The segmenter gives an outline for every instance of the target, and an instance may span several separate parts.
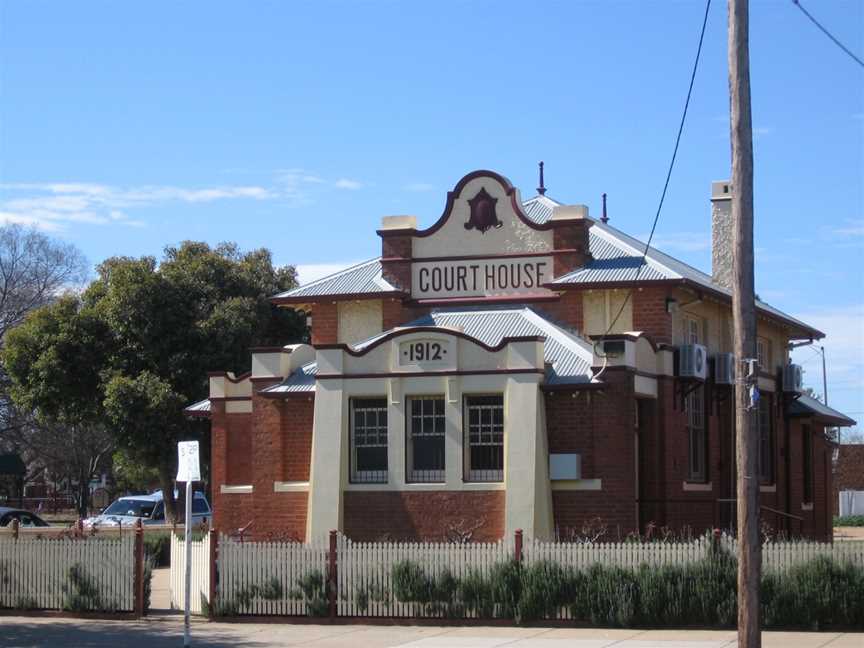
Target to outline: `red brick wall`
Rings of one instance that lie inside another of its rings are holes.
[[[251,413],[229,413],[224,415],[226,420],[227,435],[227,457],[231,459],[227,463],[227,477],[225,483],[236,485],[252,484],[252,450]]]
[[[314,398],[310,395],[304,394],[284,399],[282,407],[281,432],[283,439],[283,481],[308,481],[310,473],[313,423],[314,411]]]
[[[411,321],[428,314],[432,309],[429,307],[409,307],[403,304],[402,300],[394,299],[384,300],[382,310],[383,330],[386,331],[395,327],[403,325]]]
[[[246,526],[249,522],[253,522],[253,511],[252,502],[253,494],[223,494],[214,490],[213,517],[214,528],[225,533],[230,533]]]
[[[481,521],[482,525],[474,531],[472,541],[496,541],[504,535],[505,491],[447,491],[425,492],[373,491],[347,491],[343,493],[344,511],[344,533],[352,539],[363,541],[372,541],[381,539],[437,541],[444,540],[449,526],[466,529]]]
[[[566,536],[593,518],[600,518],[613,534],[626,534],[636,529],[635,476],[635,441],[632,373],[623,371],[608,371],[603,378],[609,385],[604,391],[580,394],[573,398],[571,393],[563,392],[549,393],[546,398],[548,439],[551,452],[579,452],[582,456],[582,475],[584,479],[602,479],[602,491],[553,491],[554,524],[560,535]]]
[[[647,287],[633,291],[633,330],[645,332],[655,343],[672,343],[672,317],[666,310],[666,299],[668,295],[668,289],[660,285],[660,287]]]
[[[583,295],[581,291],[575,290],[567,290],[562,293],[560,299],[556,302],[537,304],[537,310],[548,315],[552,320],[561,325],[575,329],[580,331],[584,330],[583,301]]]
[[[311,341],[313,345],[318,344],[329,344],[338,342],[338,311],[336,302],[319,302],[313,304],[311,308],[312,323],[311,328]]]
[[[215,509],[219,498],[220,486],[227,483],[227,467],[228,445],[224,401],[211,401],[210,427],[211,437],[210,465],[211,483],[213,500],[211,503]]]
[[[554,255],[554,276],[559,277],[577,268],[584,266],[590,258],[589,243],[589,227],[587,221],[582,220],[557,225],[553,232],[553,246],[555,250],[566,250],[566,252]]]
[[[845,490],[852,490],[859,491],[864,490],[864,444],[840,444],[838,448],[838,455],[834,473],[833,496],[832,510],[834,515],[839,515],[839,492]]]

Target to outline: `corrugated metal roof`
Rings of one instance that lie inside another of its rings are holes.
[[[551,365],[546,377],[546,384],[584,383],[590,381],[593,352],[590,344],[554,324],[529,308],[509,308],[476,310],[467,308],[455,310],[437,310],[428,315],[408,323],[403,326],[433,326],[458,329],[467,335],[489,346],[497,346],[504,337],[527,336],[543,336],[545,340],[545,362]],[[361,349],[381,336],[377,336],[357,346]]]
[[[415,326],[432,326],[450,329],[455,328],[489,346],[497,346],[504,337],[525,336],[541,336],[545,338],[544,350],[546,363],[550,365],[547,371],[545,383],[551,385],[590,383],[593,354],[590,344],[549,321],[529,308],[486,310],[440,310],[406,324],[401,328]],[[314,392],[317,364],[313,362],[303,366],[281,383],[262,390],[272,394],[281,393]],[[392,331],[386,331],[353,346],[357,350],[365,348]]]
[[[589,247],[594,259],[585,266],[552,280],[556,284],[612,283],[636,281],[646,281],[685,279],[731,297],[731,291],[714,282],[711,276],[652,247],[648,250],[644,266],[638,271],[646,244],[607,224],[591,219],[593,224],[589,236]],[[351,267],[298,288],[278,294],[274,298],[295,298],[392,292],[396,289],[382,278],[380,257]],[[524,202],[522,207],[530,220],[543,224],[551,218],[554,207],[561,204],[553,199],[538,195]],[[811,326],[758,299],[757,307],[767,313],[794,323],[806,330],[812,330]]]
[[[311,362],[301,367],[294,372],[282,382],[262,390],[265,393],[290,393],[315,392],[315,376],[317,373],[317,363]]]
[[[361,294],[385,292],[391,292],[396,289],[381,276],[381,266],[380,257],[356,265],[300,287],[275,295],[273,299],[334,295]]]
[[[209,399],[203,399],[184,408],[183,412],[190,416],[206,416],[210,414],[211,408],[211,404]]]
[[[824,404],[818,400],[806,394],[801,394],[798,398],[790,403],[789,408],[789,415],[813,415],[828,419],[835,425],[846,427],[855,425],[856,421],[836,410]]]

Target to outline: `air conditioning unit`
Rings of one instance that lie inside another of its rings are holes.
[[[733,385],[735,380],[735,369],[734,354],[730,353],[719,353],[714,356],[714,382],[718,385]]]
[[[682,378],[692,378],[704,380],[707,376],[707,351],[705,346],[697,344],[681,345],[678,350],[678,371],[677,375]]]
[[[783,391],[786,392],[799,393],[803,392],[803,374],[801,365],[789,364],[783,367]]]

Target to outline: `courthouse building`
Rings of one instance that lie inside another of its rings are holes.
[[[708,275],[652,248],[643,260],[644,244],[611,226],[605,216],[595,221],[583,205],[563,205],[546,196],[544,187],[526,201],[504,176],[479,170],[461,178],[447,197],[442,217],[424,229],[410,216],[384,217],[380,230],[381,256],[272,298],[276,304],[308,313],[312,343],[251,349],[251,372],[237,376],[222,371],[210,374],[210,398],[187,408],[188,414],[210,418],[212,435],[212,484],[216,527],[227,532],[246,526],[251,537],[318,538],[335,528],[356,539],[439,539],[455,536],[488,542],[522,529],[527,537],[573,537],[587,524],[607,527],[609,539],[658,526],[701,533],[705,528],[734,526],[735,464],[733,395],[736,364],[732,356],[730,184],[715,182],[703,216],[713,222],[713,272]],[[825,429],[855,422],[802,393],[800,368],[789,364],[789,345],[824,337],[815,327],[758,301],[759,471],[763,521],[779,532],[825,539],[832,533],[831,447]]]

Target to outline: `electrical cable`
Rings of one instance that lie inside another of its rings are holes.
[[[799,0],[792,0],[792,3],[815,25],[833,42],[860,66],[864,69],[864,62],[834,36],[820,23],[800,4]]]
[[[704,40],[709,12],[712,0],[707,0],[705,8],[697,50],[690,78],[688,90],[676,138],[672,156],[667,172],[662,192],[649,236],[633,281],[637,282],[642,269],[646,265],[648,252],[656,230],[665,199],[676,160],[689,107]],[[604,336],[610,333],[621,316],[633,294],[633,287],[628,292],[617,314],[608,327]]]

